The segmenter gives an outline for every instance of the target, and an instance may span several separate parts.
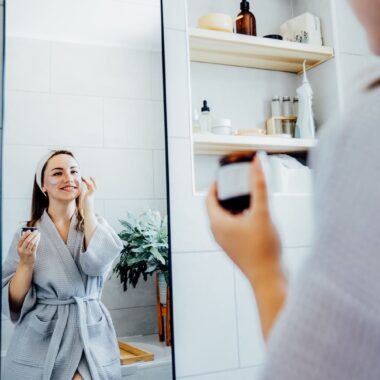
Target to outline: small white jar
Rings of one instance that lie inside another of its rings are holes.
[[[229,119],[214,119],[212,123],[212,125],[211,132],[215,134],[226,135],[231,135],[232,133],[232,129],[231,120]]]

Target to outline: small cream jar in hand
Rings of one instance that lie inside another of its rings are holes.
[[[251,163],[257,153],[253,152],[237,152],[221,157],[219,161],[220,166],[217,175],[217,185],[218,199],[221,206],[232,213],[237,214],[242,212],[250,206],[251,199],[250,195],[251,191]]]

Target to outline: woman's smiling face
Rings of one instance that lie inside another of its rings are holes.
[[[81,186],[82,182],[77,161],[69,155],[65,154],[60,154],[53,157],[48,161],[43,177],[43,182],[42,190],[48,194],[49,198],[64,201],[70,201],[77,198],[81,191]]]

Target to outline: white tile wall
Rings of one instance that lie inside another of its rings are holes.
[[[154,190],[153,155],[152,150],[109,149],[95,150],[97,149],[76,149],[76,155],[86,176],[93,175],[97,180],[99,184],[97,192],[99,198],[112,199],[142,199],[146,198],[150,199],[154,198]]]
[[[166,93],[168,99],[176,99],[175,105],[167,108],[168,126],[168,137],[189,137],[190,133],[189,89],[188,54],[186,32],[169,29],[165,29],[165,45],[166,67]]]
[[[221,372],[209,373],[204,375],[184,377],[184,378],[179,377],[179,379],[194,380],[232,380],[230,379],[237,380],[255,380],[259,378],[260,371],[260,367],[250,367],[248,368],[242,368],[231,371],[225,371]]]
[[[8,252],[10,245],[15,234],[18,230],[23,222],[26,221],[29,216],[30,204],[30,199],[3,199],[2,208],[3,206],[3,213],[6,217],[6,223],[2,224],[2,256],[2,261],[4,261]]]
[[[363,75],[365,75],[366,63],[366,56],[343,53],[340,54],[341,72],[341,76],[342,80],[341,84],[343,96],[346,103],[350,101],[351,97],[360,90],[360,86],[362,83]]]
[[[349,106],[354,94],[363,89],[370,81],[375,79],[374,74],[378,76],[379,72],[378,68],[372,69],[379,66],[379,59],[372,54],[365,31],[350,6],[348,1],[342,0],[336,0],[332,2],[336,16],[336,26],[338,46],[338,67],[340,78],[338,85],[341,94],[341,98],[343,109]]]
[[[4,137],[3,166],[3,197],[6,199],[14,199],[22,198],[26,199],[31,198],[33,187],[33,182],[35,174],[35,168],[38,161],[47,151],[47,147],[39,146],[8,145],[7,140],[7,127],[5,123]]]
[[[220,156],[200,155],[194,155],[194,168],[196,168],[195,177],[194,179],[195,183],[195,188],[197,192],[207,192],[211,185],[216,179],[217,171],[219,167],[219,162]]]
[[[207,250],[208,251],[214,251],[220,249],[211,235],[210,230],[209,221],[207,215],[205,197],[192,197],[188,199],[181,199],[171,198],[171,212],[170,216],[171,220],[171,238],[172,250],[175,252],[194,252]]]
[[[311,70],[307,74],[313,90],[313,108],[316,126],[321,127],[329,121],[329,120],[337,115],[340,108],[339,98],[337,70],[337,62],[335,58]]]
[[[6,81],[5,85],[6,89],[11,90],[33,91],[40,92],[49,92],[50,88],[50,42],[46,41],[34,41],[16,38],[7,38],[7,57],[7,61],[13,63],[6,66]],[[29,74],[33,71],[33,75]]]
[[[311,247],[300,247],[296,248],[285,248],[282,253],[282,260],[283,266],[288,276],[290,283],[293,283],[303,266],[305,262],[308,258],[311,255],[312,251]]]
[[[192,161],[191,144],[190,139],[169,137],[168,141],[169,149],[169,182],[170,180],[169,186],[170,198],[178,200],[181,199],[188,199],[192,197],[193,191]],[[176,107],[177,103],[176,101],[172,106],[169,102],[174,101],[177,97],[168,95],[168,113],[172,107]]]
[[[166,198],[166,167],[165,150],[156,150],[153,152],[154,172],[154,192],[155,198]]]
[[[308,246],[312,243],[313,233],[312,195],[295,195],[279,194],[272,197],[273,213],[273,218],[279,231],[283,247],[293,247]]]
[[[174,253],[172,258],[173,270],[173,292],[176,359],[176,371],[178,377],[200,374],[207,372],[220,371],[238,367],[238,348],[235,301],[234,296],[234,280],[233,265],[223,254],[219,253],[200,252],[187,254]]]
[[[163,101],[157,101],[135,100],[125,99],[104,99],[104,146],[108,148],[124,148],[163,149],[164,145],[164,124]]]
[[[163,5],[164,21],[165,28],[184,30],[186,29],[186,0],[169,0],[165,1]]]
[[[248,281],[238,268],[235,266],[236,287],[235,292],[237,312],[239,348],[240,367],[256,366],[259,365],[263,362],[265,353],[265,345],[262,334],[258,314],[257,308],[253,291]]]
[[[111,47],[95,46],[91,46],[79,44],[57,43],[53,43],[52,48],[51,72],[52,78],[52,90],[57,93],[61,93],[115,97],[124,97],[138,99],[149,99],[151,95],[151,83],[150,52]]]
[[[163,81],[162,58],[162,52],[154,52],[152,53],[151,54],[151,71],[152,81],[151,92],[151,96],[153,100],[163,100]]]
[[[93,147],[101,147],[103,142],[103,121],[102,100],[98,98],[81,96],[72,96],[47,94],[32,92],[8,91],[5,97],[5,123],[7,130],[7,144],[37,145],[51,145]]]
[[[98,188],[95,206],[97,213],[104,216],[117,232],[122,229],[118,219],[126,217],[128,211],[135,215],[139,215],[149,208],[157,209],[166,216],[166,188],[162,70],[160,53],[103,46],[56,42],[9,37],[7,41],[6,72],[7,89],[5,98],[4,163],[3,188],[4,192],[3,223],[3,252],[7,252],[12,238],[20,223],[28,218],[35,166],[47,149],[66,148],[73,151],[81,165],[81,173],[85,178],[92,174],[97,180]],[[118,279],[114,277],[107,281],[102,299],[112,312],[116,329],[122,336],[156,332],[155,284],[152,280],[124,293]],[[12,328],[5,320],[3,340],[5,350],[11,336]]]
[[[357,19],[350,6],[349,1],[343,0],[334,0],[333,3],[335,7],[336,21],[338,35],[337,36],[339,43],[340,52],[344,53],[359,54],[368,54],[370,50],[364,29]]]

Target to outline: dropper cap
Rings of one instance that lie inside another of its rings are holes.
[[[207,100],[204,100],[203,102],[203,106],[201,110],[201,112],[210,112],[210,108],[208,107]]]
[[[242,0],[240,6],[241,10],[244,11],[249,11],[250,7],[250,5],[248,1],[246,0]]]

